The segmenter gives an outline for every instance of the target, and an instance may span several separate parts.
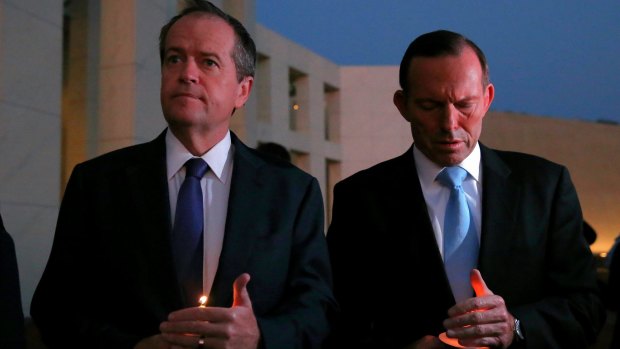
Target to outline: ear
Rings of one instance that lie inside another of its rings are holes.
[[[492,102],[494,98],[494,85],[491,83],[489,83],[486,88],[485,93],[484,99],[485,105],[485,114],[489,109]]]
[[[253,77],[247,76],[239,83],[238,88],[237,96],[235,102],[235,109],[241,108],[245,104],[249,97],[251,90],[253,86]]]
[[[411,122],[407,112],[407,105],[406,97],[403,90],[397,90],[394,94],[393,98],[393,102],[395,106],[396,106],[400,113],[403,118],[409,122]]]

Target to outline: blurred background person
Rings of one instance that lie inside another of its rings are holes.
[[[11,236],[7,233],[0,214],[0,348],[5,349],[21,349],[25,347],[24,320],[22,307],[17,263],[14,244]]]

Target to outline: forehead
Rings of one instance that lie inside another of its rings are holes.
[[[423,88],[430,84],[455,84],[474,83],[482,85],[482,68],[479,60],[475,52],[470,47],[464,47],[460,53],[454,55],[450,54],[433,57],[416,56],[412,58],[408,73],[408,82],[411,87]]]
[[[187,45],[189,44],[200,47],[208,45],[211,50],[215,48],[226,49],[232,49],[235,42],[235,34],[233,28],[226,22],[222,19],[214,15],[206,13],[195,12],[184,16],[172,25],[166,37],[165,44],[165,49],[171,48],[181,44]]]

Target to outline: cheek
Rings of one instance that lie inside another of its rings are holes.
[[[468,120],[468,122],[462,126],[472,138],[478,139],[481,133],[482,127],[482,118],[477,118],[473,120],[472,119]]]
[[[418,130],[418,132],[425,133],[432,133],[439,128],[438,124],[439,123],[435,121],[438,119],[432,116],[428,115],[426,116],[418,117],[414,117],[411,122],[412,126]]]

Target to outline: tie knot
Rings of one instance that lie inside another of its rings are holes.
[[[450,166],[452,167],[447,167],[442,170],[437,177],[437,180],[443,185],[451,188],[461,186],[462,182],[467,176],[467,171],[459,166]]]
[[[193,158],[188,160],[184,165],[186,169],[186,177],[189,176],[194,177],[199,179],[202,178],[208,169],[208,164],[201,158]]]

